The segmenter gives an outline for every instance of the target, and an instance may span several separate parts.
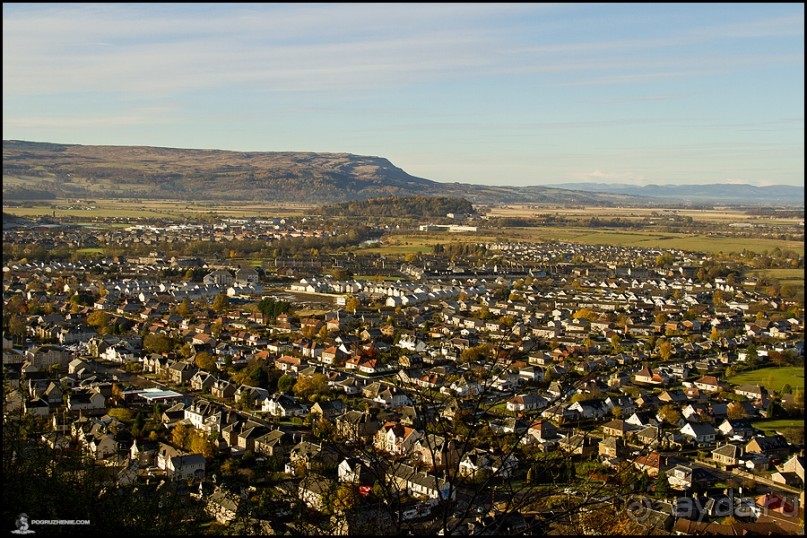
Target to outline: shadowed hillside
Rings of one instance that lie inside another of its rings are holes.
[[[630,202],[631,198],[624,195],[589,193],[558,188],[489,186],[436,182],[410,175],[384,158],[341,153],[279,152],[246,152],[130,146],[105,146],[73,145],[3,140],[3,194],[5,198],[27,200],[58,198],[125,198],[275,201],[334,203],[388,196],[442,196],[466,199],[475,203],[501,203],[614,204]]]

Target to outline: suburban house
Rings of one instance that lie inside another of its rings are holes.
[[[186,361],[177,361],[168,368],[171,381],[175,384],[179,385],[183,385],[189,382],[198,369],[192,362]]]
[[[207,372],[199,370],[192,377],[190,381],[191,389],[204,392],[210,392],[211,389],[216,380],[215,376]]]
[[[345,413],[346,409],[344,401],[339,399],[330,400],[317,402],[312,405],[310,412],[318,414],[319,416],[328,420],[332,421],[337,417]]]
[[[197,480],[203,479],[205,475],[205,458],[200,454],[191,454],[178,450],[171,446],[161,442],[157,451],[156,462],[157,467],[165,471],[168,476],[171,476],[178,480],[192,479]]]
[[[740,436],[738,437],[749,438],[757,431],[747,419],[731,419],[725,418],[717,427],[719,434],[727,437]]]
[[[399,390],[395,387],[387,387],[380,390],[375,398],[373,398],[373,401],[380,404],[386,408],[396,408],[407,405],[411,405],[412,403],[406,393]]]
[[[308,413],[307,407],[294,397],[284,394],[276,394],[263,400],[261,410],[263,412],[267,412],[275,416],[286,417],[292,416],[303,417]]]
[[[689,422],[680,429],[680,433],[698,444],[714,442],[716,439],[717,432],[714,427],[707,423]]]
[[[337,433],[345,438],[354,442],[369,442],[376,434],[382,425],[373,414],[365,411],[350,410],[334,419]]]
[[[760,385],[751,385],[747,384],[745,385],[741,385],[734,388],[734,393],[740,395],[745,396],[753,400],[760,399],[769,394],[766,389]]]
[[[725,468],[728,468],[736,466],[740,464],[740,459],[744,453],[744,446],[737,444],[727,443],[713,450],[712,451],[712,461]]]
[[[86,415],[103,415],[106,411],[106,398],[96,389],[73,389],[68,393],[67,410],[76,413],[80,412]]]
[[[228,380],[220,379],[216,379],[213,383],[210,389],[212,396],[223,399],[232,399],[237,389],[237,385]]]
[[[633,463],[634,467],[638,470],[646,473],[651,477],[657,477],[661,471],[666,472],[669,467],[668,458],[659,454],[658,452],[652,452],[646,455],[639,455],[634,458]]]
[[[279,462],[284,460],[294,444],[292,435],[286,432],[279,430],[272,430],[254,438],[254,452],[274,459]]]
[[[375,473],[371,469],[360,457],[347,457],[340,462],[337,468],[337,477],[339,482],[345,482],[356,485],[372,485],[376,479]]]
[[[764,454],[772,459],[784,459],[789,455],[790,451],[788,442],[783,436],[778,434],[771,436],[757,436],[752,438],[745,446],[745,453],[757,453]]]
[[[652,385],[667,385],[670,381],[669,377],[660,372],[653,371],[647,364],[642,369],[637,372],[634,377],[634,382],[636,383]]]
[[[514,454],[510,454],[504,455],[481,449],[473,449],[463,455],[458,467],[458,471],[461,476],[474,477],[483,472],[489,475],[495,475],[502,478],[506,478],[510,477],[518,465],[518,461]]]
[[[408,493],[416,497],[441,500],[452,499],[456,499],[456,488],[452,488],[450,483],[446,480],[420,471],[410,465],[401,464],[392,467],[391,471],[388,471],[388,476],[400,491]]]
[[[453,466],[457,463],[460,453],[460,448],[455,441],[435,434],[427,433],[422,437],[416,440],[414,446],[413,451],[414,455],[418,462],[432,469],[440,469]]]
[[[599,442],[599,457],[607,459],[612,459],[625,456],[627,451],[624,441],[618,437],[609,436]]]
[[[551,422],[547,420],[537,420],[528,427],[526,434],[522,439],[522,444],[528,444],[536,442],[543,443],[555,441],[559,438],[557,427]]]
[[[718,392],[721,388],[721,384],[715,376],[710,375],[706,375],[694,381],[694,386],[701,390],[708,392]]]
[[[421,434],[415,429],[407,427],[395,422],[388,422],[379,429],[375,435],[374,442],[375,447],[392,455],[399,456],[410,454],[414,447],[416,440],[420,438]]]
[[[713,485],[718,480],[713,474],[702,468],[688,466],[680,464],[674,467],[667,472],[668,477],[668,481],[671,487],[681,490],[688,490],[694,486],[699,484],[703,486]]]
[[[573,455],[579,455],[585,458],[593,454],[598,450],[594,443],[593,439],[587,435],[580,433],[567,436],[558,442],[558,447],[563,451]]]
[[[517,395],[509,399],[506,404],[507,410],[515,412],[530,411],[545,408],[548,404],[548,400],[545,398],[536,394],[533,394],[525,394]]]
[[[623,420],[619,419],[614,419],[602,425],[604,435],[622,438],[626,436],[633,429],[630,424]]]

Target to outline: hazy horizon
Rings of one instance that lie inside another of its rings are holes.
[[[3,139],[69,144],[161,147],[239,151],[345,153],[383,157],[412,175],[440,182],[514,186],[595,183],[642,185],[731,184],[804,186],[804,4],[64,4],[3,4]]]

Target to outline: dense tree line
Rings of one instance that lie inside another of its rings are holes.
[[[354,216],[397,217],[401,218],[410,217],[445,217],[447,213],[475,214],[472,203],[460,198],[433,197],[421,196],[412,196],[410,197],[386,197],[352,201],[334,205],[324,206],[320,209],[324,216]]]
[[[271,297],[266,297],[257,303],[257,309],[266,316],[274,320],[279,315],[288,312],[291,308],[292,304],[286,301],[278,300]]]
[[[493,226],[499,228],[524,227],[533,227],[546,225],[548,221],[542,217],[500,217],[490,221]]]
[[[456,242],[447,244],[437,243],[432,246],[433,253],[450,257],[455,256],[484,256],[488,250],[484,244],[464,243]]]

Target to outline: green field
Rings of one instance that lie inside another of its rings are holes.
[[[728,232],[726,237],[710,236],[699,233],[666,232],[649,229],[640,231],[567,225],[546,225],[548,226],[513,228],[481,228],[475,233],[411,233],[385,235],[384,245],[361,249],[368,254],[395,255],[430,253],[435,243],[471,243],[505,241],[541,242],[560,241],[583,244],[686,250],[713,254],[749,251],[760,252],[777,248],[794,251],[799,255],[804,256],[803,242],[759,237],[737,237]],[[29,207],[4,207],[4,212],[23,217],[38,217],[51,216],[55,213],[56,217],[79,217],[83,222],[101,226],[105,225],[94,219],[119,218],[185,219],[211,217],[275,217],[304,216],[317,212],[315,205],[204,201],[98,199],[92,201],[58,200],[28,203]],[[631,218],[646,218],[650,209],[600,209],[574,210],[571,214],[607,216],[622,214]],[[789,273],[767,273],[770,277],[792,286],[803,285],[803,271],[793,270]],[[728,222],[743,220],[742,213],[726,213],[713,212],[703,212],[706,217],[721,216]],[[524,213],[513,209],[513,215]]]
[[[282,204],[241,202],[235,203],[209,201],[201,202],[162,200],[132,200],[100,199],[92,202],[60,200],[29,203],[30,207],[12,206],[4,206],[3,211],[9,214],[29,218],[49,216],[64,217],[77,217],[86,219],[90,223],[95,218],[160,218],[169,219],[217,216],[222,217],[275,217],[304,216],[312,213],[310,204]]]
[[[775,419],[771,420],[762,420],[753,422],[753,426],[758,429],[763,431],[767,434],[772,434],[776,432],[784,433],[785,431],[790,430],[804,429],[804,424],[803,420],[797,419]]]
[[[2,210],[6,213],[21,217],[33,218],[54,216],[58,219],[60,217],[77,217],[90,219],[95,218],[166,218],[170,215],[167,212],[144,208],[130,208],[106,206],[99,205],[94,209],[69,209],[57,205],[57,208],[45,207],[6,207]],[[174,216],[182,215],[179,213],[170,213]]]
[[[86,257],[91,256],[103,256],[106,252],[104,248],[92,247],[77,249],[76,252],[77,254],[82,255]]]
[[[759,384],[769,390],[780,391],[785,384],[789,384],[794,389],[804,389],[804,367],[770,367],[746,372],[727,378],[727,382],[736,385],[752,384],[753,385]]]
[[[764,277],[778,282],[782,285],[785,285],[800,289],[803,289],[805,285],[805,274],[803,269],[761,269],[748,272],[752,275],[759,277]]]
[[[805,274],[803,269],[761,269],[748,272],[752,275],[759,277],[763,277],[779,283],[783,288],[788,287],[795,291],[795,297],[802,301],[804,300],[805,280]]]
[[[799,281],[803,283],[805,279],[805,273],[803,269],[759,269],[750,271],[749,273],[756,276],[763,276],[782,281]]]
[[[410,253],[430,253],[433,243],[471,243],[505,241],[535,242],[560,241],[583,244],[647,248],[676,249],[714,254],[721,253],[741,252],[746,249],[753,252],[771,251],[777,247],[784,250],[792,250],[800,255],[804,255],[804,246],[802,242],[762,238],[716,237],[685,233],[597,229],[575,226],[543,226],[526,228],[481,228],[477,233],[432,233],[420,235],[407,234],[385,236],[383,246],[364,249],[365,252],[386,255],[404,255]]]
[[[537,242],[549,240],[563,241],[584,244],[598,244],[650,248],[677,249],[715,254],[720,253],[741,252],[746,249],[753,252],[771,251],[777,247],[804,254],[804,246],[802,242],[762,238],[712,237],[694,234],[646,231],[596,230],[584,227],[556,227],[548,226],[532,228],[512,228],[512,239]]]

